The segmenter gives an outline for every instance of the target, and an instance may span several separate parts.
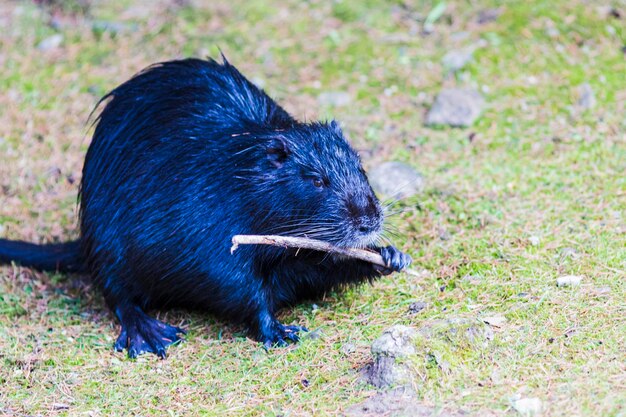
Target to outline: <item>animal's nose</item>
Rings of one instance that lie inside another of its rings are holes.
[[[372,232],[376,229],[374,225],[365,225],[361,224],[358,229],[359,231],[360,232],[364,234],[368,234]]]
[[[356,223],[356,227],[359,232],[360,233],[365,235],[379,232],[382,223],[380,218],[376,216],[372,217],[373,216],[361,216]]]

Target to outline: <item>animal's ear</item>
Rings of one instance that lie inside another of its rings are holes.
[[[276,168],[280,168],[288,157],[290,153],[290,149],[284,137],[277,136],[270,139],[266,149],[268,159]]]

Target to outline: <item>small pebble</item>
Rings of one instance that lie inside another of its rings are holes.
[[[453,72],[459,71],[463,68],[472,60],[473,54],[473,49],[466,49],[450,50],[442,59],[442,63],[447,70]]]
[[[409,310],[409,314],[414,314],[418,313],[423,310],[427,307],[427,303],[421,301],[419,302],[414,302],[410,304],[408,310]]]
[[[477,18],[477,23],[481,25],[482,25],[495,21],[501,15],[502,11],[501,9],[486,9],[480,11]]]
[[[423,176],[409,165],[401,162],[393,161],[385,162],[374,168],[369,172],[368,177],[371,185],[376,192],[386,197],[390,197],[396,199],[405,199],[418,194],[423,191],[425,184]]]
[[[486,323],[493,327],[501,327],[506,323],[507,319],[503,316],[492,316],[490,317],[485,317],[481,320]]]
[[[426,125],[447,125],[455,127],[464,127],[471,126],[480,115],[484,106],[485,102],[481,94],[477,90],[452,88],[442,90],[437,96],[433,104],[426,117]]]
[[[513,408],[517,411],[524,416],[535,416],[540,414],[542,410],[542,403],[540,399],[536,398],[522,398],[517,400],[513,401]]]
[[[63,41],[64,38],[62,34],[56,34],[42,40],[37,46],[37,50],[38,49],[42,51],[46,51],[54,49],[60,46]]]
[[[580,85],[578,89],[578,94],[579,96],[577,104],[580,108],[585,110],[590,109],[594,107],[596,103],[595,95],[593,90],[590,84],[586,83]]]
[[[347,356],[348,356],[356,351],[356,346],[352,343],[347,343],[343,345],[342,345],[340,349],[341,353],[342,353]]]
[[[576,286],[580,285],[582,278],[582,276],[572,275],[566,275],[557,278],[557,286],[560,287],[572,286]]]
[[[480,276],[467,274],[462,277],[462,281],[466,282],[473,285],[477,285],[481,283],[482,279]]]

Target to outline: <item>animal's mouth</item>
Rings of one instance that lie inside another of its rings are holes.
[[[383,230],[382,225],[382,220],[377,220],[367,225],[362,224],[354,228],[353,237],[351,244],[345,246],[349,246],[357,248],[364,248],[369,247],[376,243],[380,238]]]

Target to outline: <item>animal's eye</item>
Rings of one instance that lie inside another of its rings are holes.
[[[321,178],[317,178],[317,177],[312,179],[313,185],[317,188],[321,188],[324,186],[324,182]]]

